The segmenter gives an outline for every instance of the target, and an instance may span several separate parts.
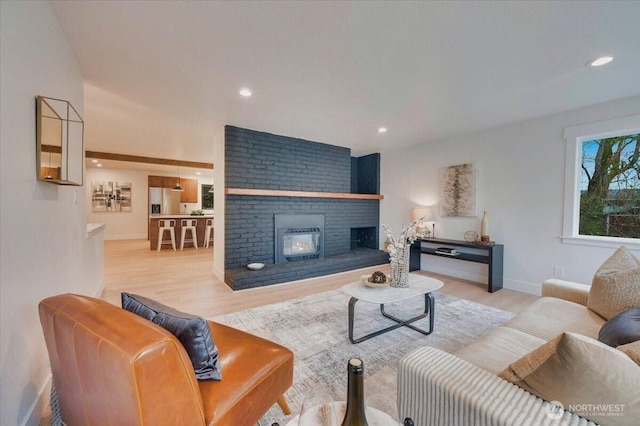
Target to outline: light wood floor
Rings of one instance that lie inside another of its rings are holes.
[[[120,292],[130,292],[151,298],[180,310],[208,318],[218,315],[282,301],[339,288],[345,284],[358,280],[360,275],[378,270],[389,273],[389,265],[373,267],[322,277],[252,289],[233,291],[213,275],[213,248],[201,248],[197,250],[190,248],[183,251],[163,250],[160,253],[150,250],[148,240],[118,240],[105,242],[105,287],[101,298],[120,306]],[[516,313],[537,299],[537,297],[507,289],[502,289],[492,294],[487,292],[485,285],[421,271],[420,273],[442,280],[445,284],[440,292]]]
[[[359,279],[360,275],[379,270],[389,273],[389,265],[367,268],[323,277],[235,292],[213,275],[213,248],[201,248],[197,250],[190,248],[183,251],[163,250],[159,253],[150,249],[148,240],[116,240],[105,242],[105,257],[104,261],[105,285],[101,298],[120,307],[120,292],[134,293],[151,298],[182,311],[209,318],[219,315],[335,289]],[[418,273],[442,280],[445,284],[439,292],[516,313],[537,299],[537,297],[504,288],[494,293],[488,293],[485,285],[422,271]],[[50,425],[50,413],[48,409],[39,426]]]

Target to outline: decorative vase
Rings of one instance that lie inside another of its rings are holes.
[[[409,261],[410,245],[406,244],[401,248],[396,250],[394,259],[391,263],[391,277],[392,281],[390,286],[400,288],[405,288],[409,287]]]
[[[489,228],[487,211],[484,211],[483,217],[481,221],[481,230],[480,235],[482,240],[484,241],[488,241],[489,239]]]

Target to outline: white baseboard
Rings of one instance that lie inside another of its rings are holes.
[[[536,284],[517,280],[505,279],[503,285],[504,288],[507,288],[512,290],[537,296],[541,296],[541,292],[542,288],[541,284]]]
[[[220,269],[214,266],[213,268],[213,272],[214,276],[220,280],[220,281],[225,282],[225,275],[224,270],[220,270]]]
[[[23,426],[38,426],[40,423],[47,407],[49,406],[52,377],[50,373],[49,375],[39,389],[36,397],[30,407],[29,406],[28,414],[20,425]]]
[[[432,272],[457,278],[484,284],[486,285],[489,277],[485,274],[481,274],[438,266],[435,267],[423,268],[420,269],[428,272]],[[510,279],[503,279],[503,288],[539,296],[541,295],[541,285]]]

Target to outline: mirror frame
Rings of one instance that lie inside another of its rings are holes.
[[[65,100],[40,96],[36,96],[36,177],[38,181],[64,185],[84,186],[84,122],[71,103]],[[61,160],[59,176],[53,177],[42,176],[42,157],[44,153],[55,154],[59,153]],[[45,144],[43,138],[44,128],[43,119],[52,119],[60,121],[60,145]],[[79,170],[79,176],[69,176],[70,162],[74,162],[72,167]],[[49,109],[55,116],[50,115],[44,110]],[[71,126],[78,131],[70,131]],[[53,103],[59,108],[53,108]]]

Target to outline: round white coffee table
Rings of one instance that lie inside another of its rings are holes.
[[[408,327],[425,335],[432,334],[434,326],[434,299],[431,293],[443,287],[443,282],[433,278],[415,274],[409,274],[409,288],[386,287],[376,288],[367,287],[361,282],[350,283],[342,287],[342,291],[350,296],[349,307],[349,340],[355,344],[403,326]],[[398,323],[358,338],[353,338],[355,305],[358,301],[379,304],[382,315]],[[386,313],[384,309],[384,304],[397,302],[421,295],[425,296],[425,308],[422,314],[406,320],[400,319]],[[424,330],[410,324],[425,317],[429,315],[429,330]]]

